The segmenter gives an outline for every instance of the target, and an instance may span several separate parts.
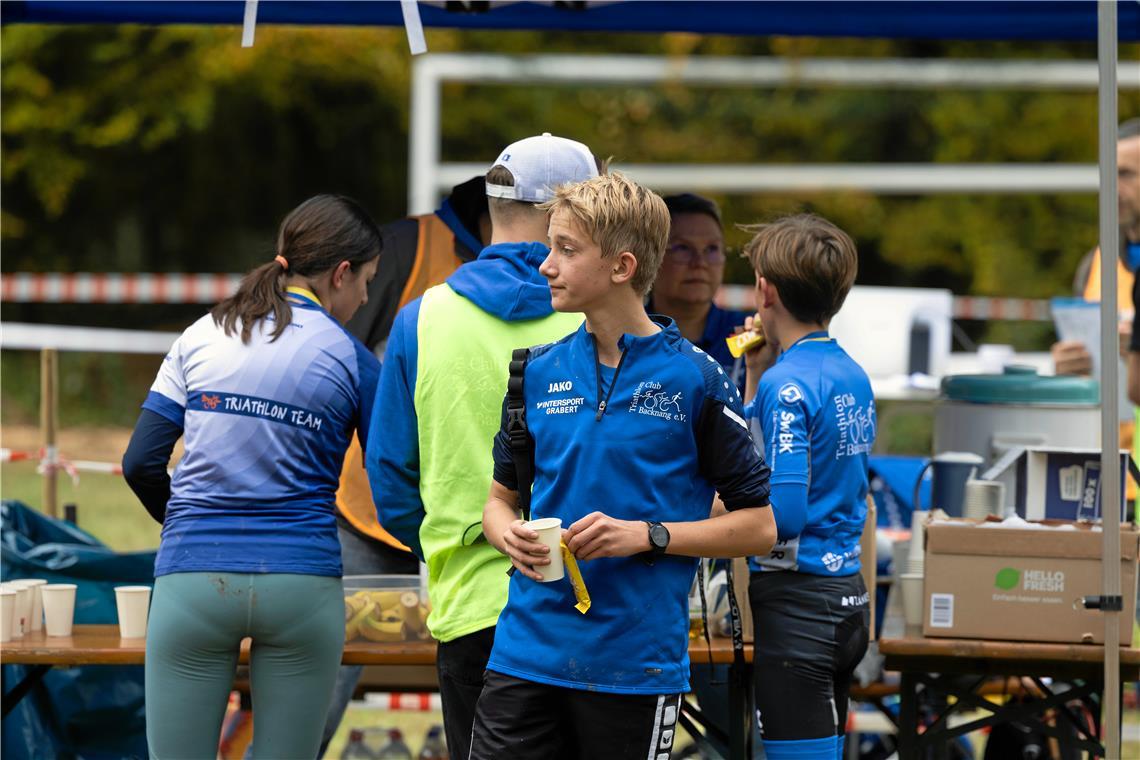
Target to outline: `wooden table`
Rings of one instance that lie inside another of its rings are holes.
[[[884,669],[901,672],[899,727],[899,760],[917,760],[928,749],[944,754],[953,738],[995,724],[1015,721],[1035,728],[1066,746],[1078,748],[1100,757],[1105,751],[1096,727],[1090,732],[1065,705],[1077,700],[1092,706],[1103,688],[1103,645],[1057,644],[915,637],[880,640],[878,649],[885,657]],[[995,704],[979,696],[980,689],[991,676],[1016,676],[1030,679],[1038,695],[1022,702]],[[1140,649],[1120,649],[1121,681],[1136,680],[1140,674]],[[936,696],[940,708],[932,723],[919,733],[918,699],[921,687],[925,696]],[[950,729],[948,720],[953,712],[984,710],[991,714]],[[1044,713],[1053,710],[1077,730],[1076,737],[1044,722]],[[1072,686],[1062,692],[1042,680],[1045,676]]]
[[[145,661],[145,639],[120,639],[117,625],[76,625],[71,637],[47,637],[40,631],[0,645],[0,661],[4,664],[21,664],[31,666],[21,682],[3,694],[3,716],[7,715],[51,668],[87,665],[142,665]],[[739,668],[734,662],[731,640],[714,637],[711,641],[712,663],[730,665],[729,688],[729,711],[732,716],[727,737],[731,758],[746,758],[751,730],[752,701],[751,672],[752,646],[745,644],[745,666]],[[406,667],[434,677],[436,646],[435,641],[384,643],[357,640],[345,643],[342,663],[348,665],[381,666],[385,668]],[[709,650],[703,640],[690,642],[690,658],[694,664],[709,662]],[[697,731],[694,721],[709,731],[710,726],[690,704],[686,710],[687,730]],[[248,664],[248,641],[243,643],[239,663]]]

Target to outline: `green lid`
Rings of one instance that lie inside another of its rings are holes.
[[[941,386],[943,397],[950,400],[984,404],[1014,404],[1023,405],[1046,404],[1062,404],[1095,406],[1099,404],[1099,383],[1090,377],[1064,375],[1060,376],[1041,376],[1034,367],[1011,365],[1005,367],[1003,374],[977,375],[954,375],[943,378]]]

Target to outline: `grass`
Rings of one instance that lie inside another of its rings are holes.
[[[125,552],[157,549],[161,527],[152,519],[120,476],[97,473],[80,473],[80,480],[77,486],[67,475],[61,475],[58,480],[59,517],[63,516],[63,504],[77,505],[77,524],[116,551]],[[42,477],[36,473],[36,465],[29,461],[0,464],[0,498],[19,500],[38,509],[42,503]]]

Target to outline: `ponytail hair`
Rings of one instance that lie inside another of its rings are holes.
[[[242,343],[249,343],[253,326],[267,317],[275,322],[269,341],[275,341],[292,321],[292,309],[285,295],[285,280],[289,273],[305,277],[317,277],[335,268],[343,261],[348,261],[354,270],[381,254],[382,244],[380,230],[364,209],[354,200],[340,195],[319,195],[305,201],[286,216],[278,231],[275,259],[252,270],[243,277],[236,293],[221,302],[210,311],[213,321],[229,336],[240,332]]]

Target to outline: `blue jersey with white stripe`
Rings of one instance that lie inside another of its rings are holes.
[[[771,481],[774,490],[785,484],[807,487],[807,521],[799,535],[780,539],[768,556],[751,558],[752,570],[790,570],[825,576],[852,575],[860,570],[860,539],[866,515],[865,499],[868,491],[868,458],[875,438],[876,412],[870,382],[863,370],[825,331],[809,334],[782,352],[776,364],[762,375],[757,394],[745,411],[755,439],[764,443],[765,458],[772,470]],[[773,508],[778,527],[781,520],[780,502],[774,499]]]
[[[648,337],[622,336],[623,357],[616,371],[599,365],[593,336],[584,327],[556,343],[533,350],[526,372],[524,390],[528,428],[534,439],[533,518],[558,517],[565,528],[596,510],[623,520],[694,521],[708,518],[715,489],[729,510],[768,505],[768,473],[748,431],[738,391],[715,359],[683,339],[670,319],[657,317],[664,329]],[[648,564],[642,556],[594,559],[579,564],[593,603],[587,614],[578,613],[569,580],[541,584],[516,572],[510,582],[508,602],[499,619],[488,669],[523,679],[565,687],[615,693],[675,693],[689,690],[687,596],[697,569],[695,558],[665,555]],[[518,488],[505,422],[494,443],[495,480],[512,490]]]
[[[181,572],[281,572],[339,577],[342,570],[333,508],[345,451],[355,429],[365,442],[380,365],[374,356],[316,303],[291,293],[292,323],[275,342],[268,339],[274,323],[268,318],[254,327],[248,345],[237,334],[227,337],[208,314],[192,325],[174,342],[142,407],[182,425],[185,453],[175,469],[154,575]]]

